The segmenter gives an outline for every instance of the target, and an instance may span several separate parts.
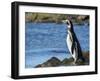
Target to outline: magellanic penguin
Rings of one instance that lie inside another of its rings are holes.
[[[79,61],[83,63],[84,61],[85,63],[85,60],[82,54],[82,50],[79,42],[74,31],[73,25],[71,20],[64,20],[63,22],[67,24],[68,30],[67,29],[68,33],[66,40],[68,48],[71,54],[74,59],[74,62],[72,63],[76,64],[78,60]]]

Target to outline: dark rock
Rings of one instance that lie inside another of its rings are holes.
[[[74,63],[74,59],[72,57],[70,58],[65,58],[64,60],[60,61],[57,57],[53,57],[48,60],[45,62],[34,67],[37,67],[35,68],[40,67],[50,67],[63,66],[74,66],[85,65],[89,65],[89,52],[83,52],[83,57],[85,58],[85,62],[82,62],[80,59],[76,61],[78,62]]]
[[[73,63],[74,59],[72,58],[66,58],[62,61],[62,65],[65,66],[73,65]]]
[[[85,65],[89,65],[90,56],[89,55],[89,51],[85,52],[83,52],[83,56],[85,59]]]
[[[52,58],[48,60],[42,64],[37,65],[36,67],[53,67],[58,66],[62,63],[61,62],[58,58],[54,57],[52,57]]]
[[[85,60],[85,62],[82,62],[82,60],[78,59],[76,62],[77,65],[89,65],[89,52],[87,51],[88,52],[84,52],[82,53]]]

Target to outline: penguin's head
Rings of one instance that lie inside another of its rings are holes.
[[[62,22],[66,24],[67,24],[67,26],[69,30],[73,30],[73,25],[71,20],[67,19],[62,21]]]

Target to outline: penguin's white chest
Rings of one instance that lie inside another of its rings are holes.
[[[72,54],[71,49],[72,45],[72,41],[68,33],[66,41],[67,42],[67,46],[71,54]]]
[[[72,49],[71,51],[72,46],[72,42],[73,42],[69,34],[67,36],[66,43],[67,41],[67,46],[70,52],[70,53],[76,62],[76,52],[74,48],[73,50],[73,55],[72,53]]]

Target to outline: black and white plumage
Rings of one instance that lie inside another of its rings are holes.
[[[68,29],[68,33],[66,41],[67,43],[68,48],[71,54],[74,59],[74,63],[75,63],[79,60],[82,62],[86,61],[85,60],[83,57],[82,52],[82,50],[79,42],[74,31],[72,22],[70,21],[72,20],[66,20],[64,21],[67,25]]]

